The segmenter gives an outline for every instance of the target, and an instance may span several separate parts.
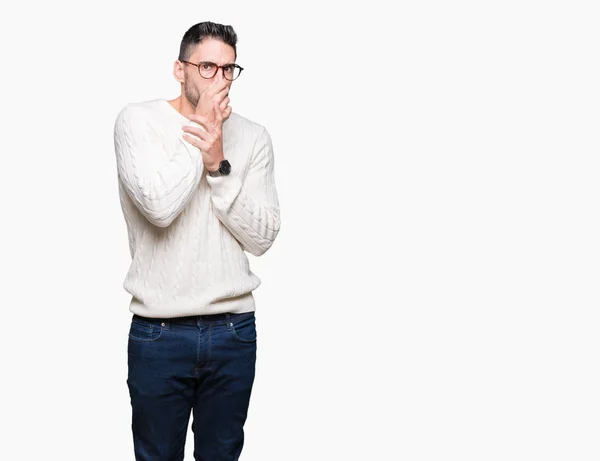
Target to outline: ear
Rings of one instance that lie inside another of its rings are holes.
[[[178,82],[183,84],[185,79],[185,74],[183,66],[184,64],[178,60],[174,61],[173,74],[175,78]]]

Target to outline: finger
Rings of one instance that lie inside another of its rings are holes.
[[[221,102],[220,107],[221,111],[224,111],[228,104],[229,104],[230,100],[230,99],[227,95]]]
[[[208,86],[207,91],[209,90],[212,91],[216,91],[222,88],[223,84],[223,79],[219,80],[217,80]]]
[[[213,84],[206,90],[213,98],[216,97],[221,97],[223,96],[218,96],[222,93],[227,90],[228,92],[228,84],[229,82],[225,79],[221,79]]]
[[[209,140],[208,133],[206,133],[206,131],[201,128],[186,126],[185,126],[181,128],[186,134],[192,135],[204,141],[208,141]]]
[[[208,86],[203,92],[202,90],[200,97],[204,99],[204,98],[211,99],[213,98],[217,91],[217,86],[219,85],[219,81],[216,81]]]
[[[228,96],[229,88],[228,81],[224,79],[221,81],[226,83],[224,87],[219,89],[214,96],[214,99],[220,101],[226,97]]]
[[[206,117],[202,116],[198,114],[192,113],[187,116],[189,119],[199,124],[204,127],[207,131],[209,130],[211,125]]]
[[[223,121],[227,120],[230,117],[232,110],[231,106],[227,106],[224,110],[220,111],[222,112]]]
[[[219,126],[220,127],[223,121],[223,114],[221,109],[218,103],[215,102],[214,106],[217,124],[217,126]]]
[[[183,133],[182,138],[189,143],[195,147],[196,147],[205,152],[209,149],[206,143],[199,139],[187,133]]]
[[[189,125],[182,126],[182,130],[187,133],[194,135],[203,140],[208,142],[211,138],[211,135],[208,130],[202,127],[202,125],[197,126]]]

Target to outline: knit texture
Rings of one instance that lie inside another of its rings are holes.
[[[117,115],[114,127],[114,140],[120,201],[127,229],[132,261],[122,287],[132,295],[129,311],[148,317],[171,317],[228,312],[239,313],[256,310],[252,292],[262,282],[250,269],[246,251],[256,256],[264,254],[272,245],[280,229],[279,205],[274,178],[274,161],[272,141],[266,128],[234,112],[223,124],[222,132],[224,156],[232,164],[231,174],[220,177],[207,176],[200,150],[182,138],[182,125],[200,126],[182,115],[165,98],[127,104]]]

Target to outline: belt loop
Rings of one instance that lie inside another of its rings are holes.
[[[230,314],[228,311],[226,314],[226,319],[225,317],[227,327],[229,328],[231,324],[230,319]]]

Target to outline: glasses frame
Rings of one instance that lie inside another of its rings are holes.
[[[225,79],[229,81],[233,81],[237,79],[241,74],[244,68],[236,64],[227,64],[223,66],[219,66],[215,63],[210,61],[201,61],[197,64],[192,62],[180,59],[181,62],[196,66],[198,68],[198,72],[201,77],[205,79],[210,79],[214,77],[218,73],[219,69],[223,69],[222,72]],[[210,77],[205,77],[201,74],[200,67],[203,64],[211,64],[216,66],[215,73]],[[230,66],[240,68],[238,76],[232,79],[227,78],[223,68]]]

